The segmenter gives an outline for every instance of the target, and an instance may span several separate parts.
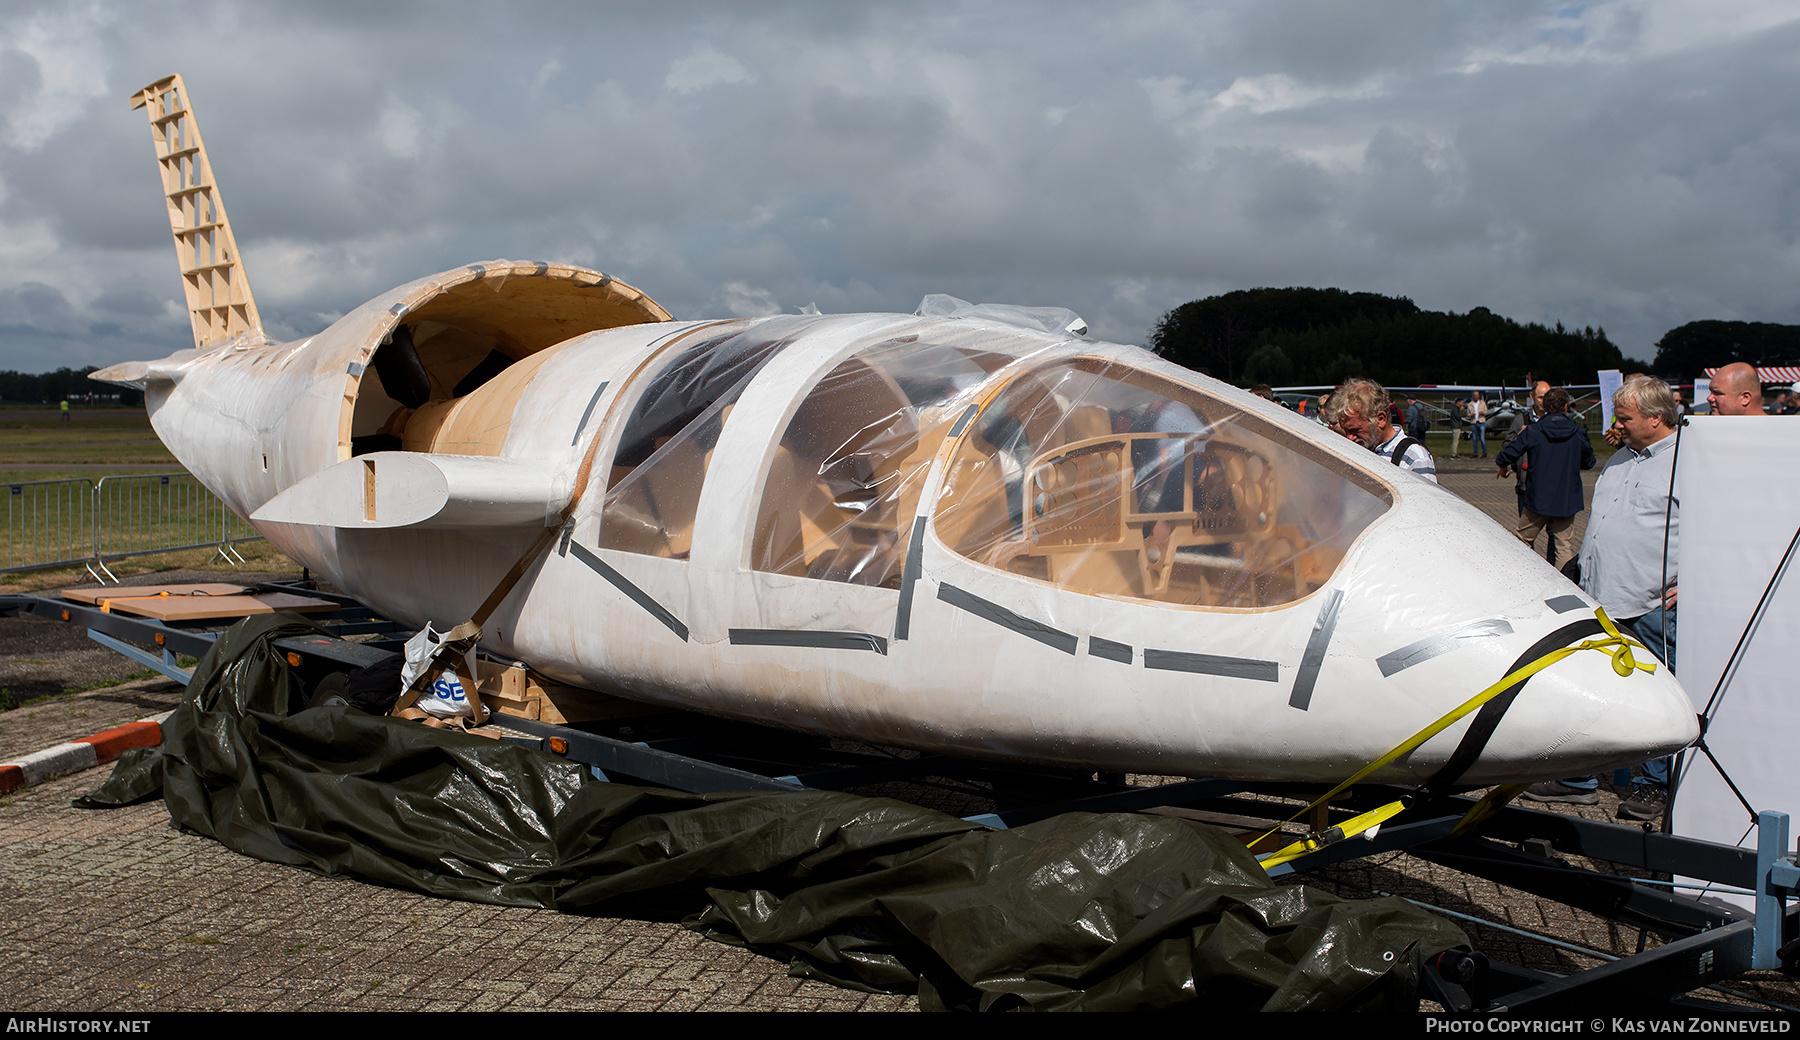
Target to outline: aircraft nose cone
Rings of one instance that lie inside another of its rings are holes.
[[[1635,659],[1656,664],[1653,673],[1633,668],[1629,675],[1618,675],[1610,655],[1597,651],[1580,651],[1533,676],[1506,714],[1476,769],[1498,781],[1504,771],[1516,780],[1557,778],[1599,773],[1667,756],[1691,744],[1699,736],[1695,710],[1687,693],[1663,665],[1638,648]]]

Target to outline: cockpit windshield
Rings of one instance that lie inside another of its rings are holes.
[[[1086,357],[1044,363],[1013,378],[984,408],[956,451],[934,512],[935,531],[955,552],[973,561],[1076,591],[1178,606],[1248,608],[1279,606],[1307,596],[1329,580],[1353,540],[1391,505],[1391,495],[1377,480],[1345,465],[1280,426],[1189,387],[1106,359]]]

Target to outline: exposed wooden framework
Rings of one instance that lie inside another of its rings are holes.
[[[181,77],[177,74],[158,80],[130,97],[132,109],[145,108],[153,133],[171,225],[197,347],[204,350],[241,336],[253,341],[264,339],[261,323],[241,259]]]

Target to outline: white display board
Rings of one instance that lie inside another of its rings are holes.
[[[1609,429],[1613,422],[1613,394],[1622,386],[1623,378],[1620,370],[1600,370],[1597,374],[1602,416],[1601,430]]]
[[[1682,431],[1675,487],[1680,507],[1677,674],[1699,711],[1704,709],[1800,524],[1800,482],[1792,478],[1800,451],[1800,419],[1769,416],[1699,416]],[[1800,635],[1800,562],[1795,560],[1777,582],[1722,689],[1707,737],[1708,746],[1755,809],[1800,813],[1800,788],[1795,783],[1800,732],[1800,695],[1793,680]],[[1689,751],[1675,802],[1674,831],[1680,835],[1754,848],[1752,817],[1704,755]]]
[[[1710,413],[1708,398],[1710,393],[1710,379],[1706,377],[1696,377],[1693,388],[1693,396],[1691,412],[1703,414]]]

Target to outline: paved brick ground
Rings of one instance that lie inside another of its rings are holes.
[[[1518,511],[1514,480],[1496,480],[1496,469],[1490,460],[1438,459],[1440,484],[1479,508],[1510,532],[1517,529]],[[1585,510],[1575,518],[1574,543],[1578,547],[1586,529],[1587,514]],[[1592,490],[1599,471],[1598,467],[1584,473],[1585,500],[1591,501]],[[1534,547],[1542,556],[1548,547],[1549,537],[1547,532],[1540,532]],[[1558,560],[1555,564],[1560,567],[1564,561]]]
[[[671,923],[495,907],[437,899],[250,860],[208,839],[175,833],[160,802],[114,811],[83,811],[68,805],[105,775],[98,770],[13,794],[0,809],[0,1005],[15,1011],[88,1010],[689,1010],[915,1010],[913,998],[862,994],[787,977],[784,964],[699,937]]]

